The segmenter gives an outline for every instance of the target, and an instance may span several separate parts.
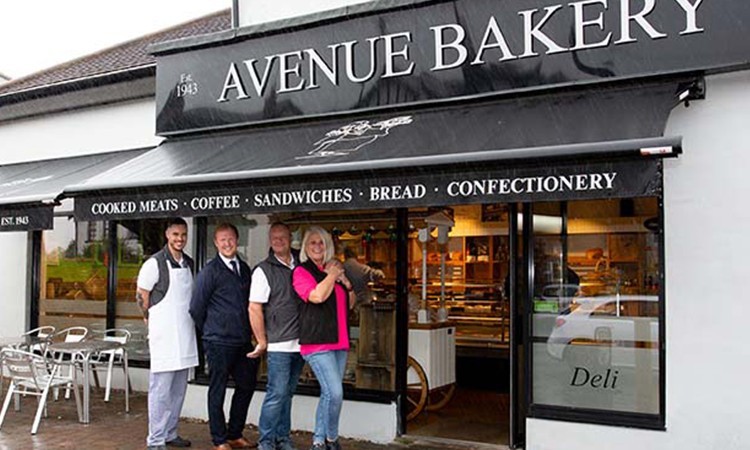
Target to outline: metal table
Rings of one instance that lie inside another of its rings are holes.
[[[127,350],[125,346],[120,342],[90,339],[77,342],[65,342],[53,343],[48,346],[48,350],[52,352],[71,355],[71,363],[81,362],[83,374],[83,412],[82,423],[90,423],[89,413],[90,393],[90,359],[92,355],[100,351],[119,350],[123,350],[123,363],[127,371],[128,363]],[[128,378],[126,375],[124,383],[126,412],[129,412],[129,393]]]

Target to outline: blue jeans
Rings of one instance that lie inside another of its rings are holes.
[[[267,380],[265,397],[261,409],[259,423],[259,444],[266,444],[270,448],[274,448],[277,441],[287,440],[290,438],[292,397],[296,389],[301,371],[305,362],[298,352],[267,352]]]
[[[333,351],[326,351],[305,355],[304,358],[311,367],[320,385],[321,392],[316,414],[316,420],[314,430],[313,443],[324,443],[326,439],[333,441],[338,439],[339,420],[343,401],[343,379],[348,354],[348,350],[337,350]]]

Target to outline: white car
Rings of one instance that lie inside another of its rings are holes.
[[[547,352],[553,357],[574,364],[586,362],[604,365],[631,366],[636,364],[636,349],[658,349],[659,335],[659,309],[658,296],[630,295],[614,295],[610,296],[575,298],[569,307],[556,317],[554,325],[547,341]],[[651,358],[658,360],[658,351],[651,351]]]

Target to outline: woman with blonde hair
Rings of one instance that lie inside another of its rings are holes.
[[[301,354],[311,367],[320,385],[321,392],[316,414],[312,450],[340,450],[338,431],[340,413],[343,402],[343,379],[349,347],[348,310],[354,299],[351,282],[346,278],[342,263],[334,257],[334,245],[330,234],[319,226],[310,226],[304,234],[300,256],[301,264],[296,267],[292,277],[294,289],[303,302],[299,317]]]

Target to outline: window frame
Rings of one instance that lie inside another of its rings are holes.
[[[666,276],[664,217],[664,200],[663,192],[656,196],[659,228],[657,238],[659,245],[659,280],[658,303],[660,307],[658,316],[659,324],[659,378],[658,382],[659,396],[659,413],[650,414],[572,407],[534,403],[533,391],[534,369],[532,346],[534,341],[532,326],[534,289],[527,289],[524,300],[525,323],[530,324],[524,333],[524,352],[528,356],[526,360],[526,390],[525,394],[528,418],[635,428],[662,431],[666,431],[666,300]],[[523,234],[524,242],[524,265],[528,271],[528,286],[534,286],[534,236],[533,232]],[[565,250],[568,236],[567,230],[568,216],[567,202],[560,202],[563,227],[561,236]],[[534,203],[527,203],[528,216],[524,218],[526,224],[532,222]],[[529,229],[533,230],[533,222]]]

